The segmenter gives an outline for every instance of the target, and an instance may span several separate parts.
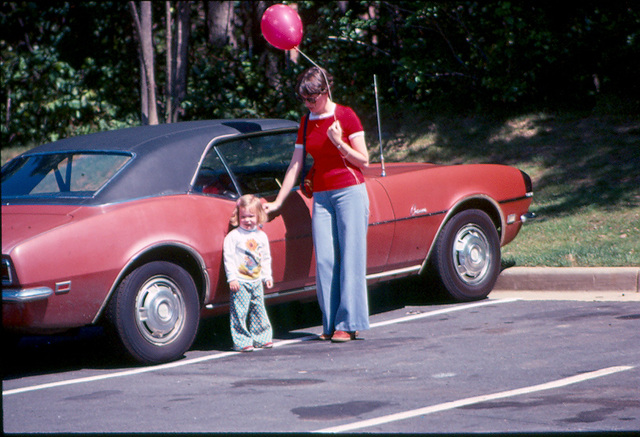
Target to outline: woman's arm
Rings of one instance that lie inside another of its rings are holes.
[[[303,152],[302,148],[295,148],[292,158],[287,170],[281,187],[276,198],[273,202],[264,204],[264,208],[267,213],[275,211],[280,208],[295,185],[303,165]]]
[[[354,165],[360,168],[368,167],[369,163],[369,158],[364,135],[355,136],[351,141],[351,145],[342,140],[342,129],[338,120],[336,120],[330,127],[327,133],[329,138],[344,158]]]

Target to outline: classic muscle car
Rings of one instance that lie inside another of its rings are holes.
[[[105,324],[130,355],[142,363],[156,363],[179,359],[192,345],[201,317],[228,310],[229,293],[222,262],[223,237],[229,232],[229,217],[240,194],[253,193],[270,202],[275,197],[291,157],[298,124],[282,119],[199,121],[131,128],[75,137],[36,147],[2,166],[2,321],[4,330],[24,334],[52,333],[93,324]],[[488,164],[445,166],[426,163],[387,163],[383,177],[380,164],[373,164],[365,171],[370,203],[370,221],[368,233],[368,279],[370,283],[410,275],[424,275],[427,270],[435,272],[437,281],[425,281],[425,291],[441,289],[458,301],[484,299],[492,289],[501,269],[500,248],[515,238],[527,216],[533,193],[530,177],[514,167]],[[310,226],[312,201],[295,189],[282,207],[263,227],[271,242],[274,287],[266,292],[267,303],[314,297],[315,265]]]

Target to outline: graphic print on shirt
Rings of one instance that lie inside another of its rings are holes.
[[[243,263],[238,266],[238,272],[242,275],[249,279],[259,279],[261,271],[261,257],[258,242],[254,239],[248,239],[246,242],[246,248],[238,248],[238,250],[242,251],[244,255]]]

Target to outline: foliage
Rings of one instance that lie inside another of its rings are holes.
[[[63,137],[122,127],[135,123],[135,115],[123,97],[131,93],[121,91],[129,85],[118,88],[126,78],[123,72],[127,64],[116,51],[122,44],[116,39],[125,35],[110,28],[114,18],[113,8],[96,5],[53,2],[43,11],[40,3],[4,3],[0,17],[3,35],[0,41],[0,50],[2,58],[2,84],[5,97],[2,102],[3,123],[1,128],[6,145],[24,145],[56,140]],[[83,45],[77,40],[94,41],[94,45]],[[102,16],[106,9],[111,11],[111,15]],[[107,28],[111,34],[106,34]]]
[[[305,28],[300,50],[315,62],[331,71],[335,78],[334,99],[354,107],[366,119],[375,112],[372,75],[378,76],[380,102],[384,107],[411,107],[426,114],[509,113],[532,109],[566,109],[598,114],[640,114],[640,83],[635,79],[640,68],[640,8],[633,1],[564,3],[560,2],[460,1],[431,2],[408,0],[399,2],[350,0],[341,2],[303,1],[295,2]],[[48,2],[4,2],[0,7],[0,51],[3,89],[1,130],[5,146],[34,144],[67,136],[130,125],[139,124],[139,67],[131,17],[126,2]],[[192,2],[187,96],[182,103],[183,120],[220,117],[277,117],[297,119],[304,109],[291,93],[297,75],[311,63],[301,55],[295,63],[289,54],[268,45],[259,31],[260,16],[272,2],[229,2],[235,17],[228,24],[235,42],[216,46],[207,41],[207,2]],[[165,48],[164,2],[153,3],[156,62],[160,64]],[[159,87],[165,82],[164,69],[157,65]]]

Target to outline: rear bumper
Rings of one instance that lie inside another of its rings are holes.
[[[53,289],[46,287],[39,287],[35,288],[26,289],[8,290],[2,290],[2,302],[24,303],[37,301],[46,299],[53,295]]]
[[[536,217],[535,213],[531,212],[527,212],[527,213],[521,215],[520,219],[523,224],[527,222],[528,221],[535,219]]]

